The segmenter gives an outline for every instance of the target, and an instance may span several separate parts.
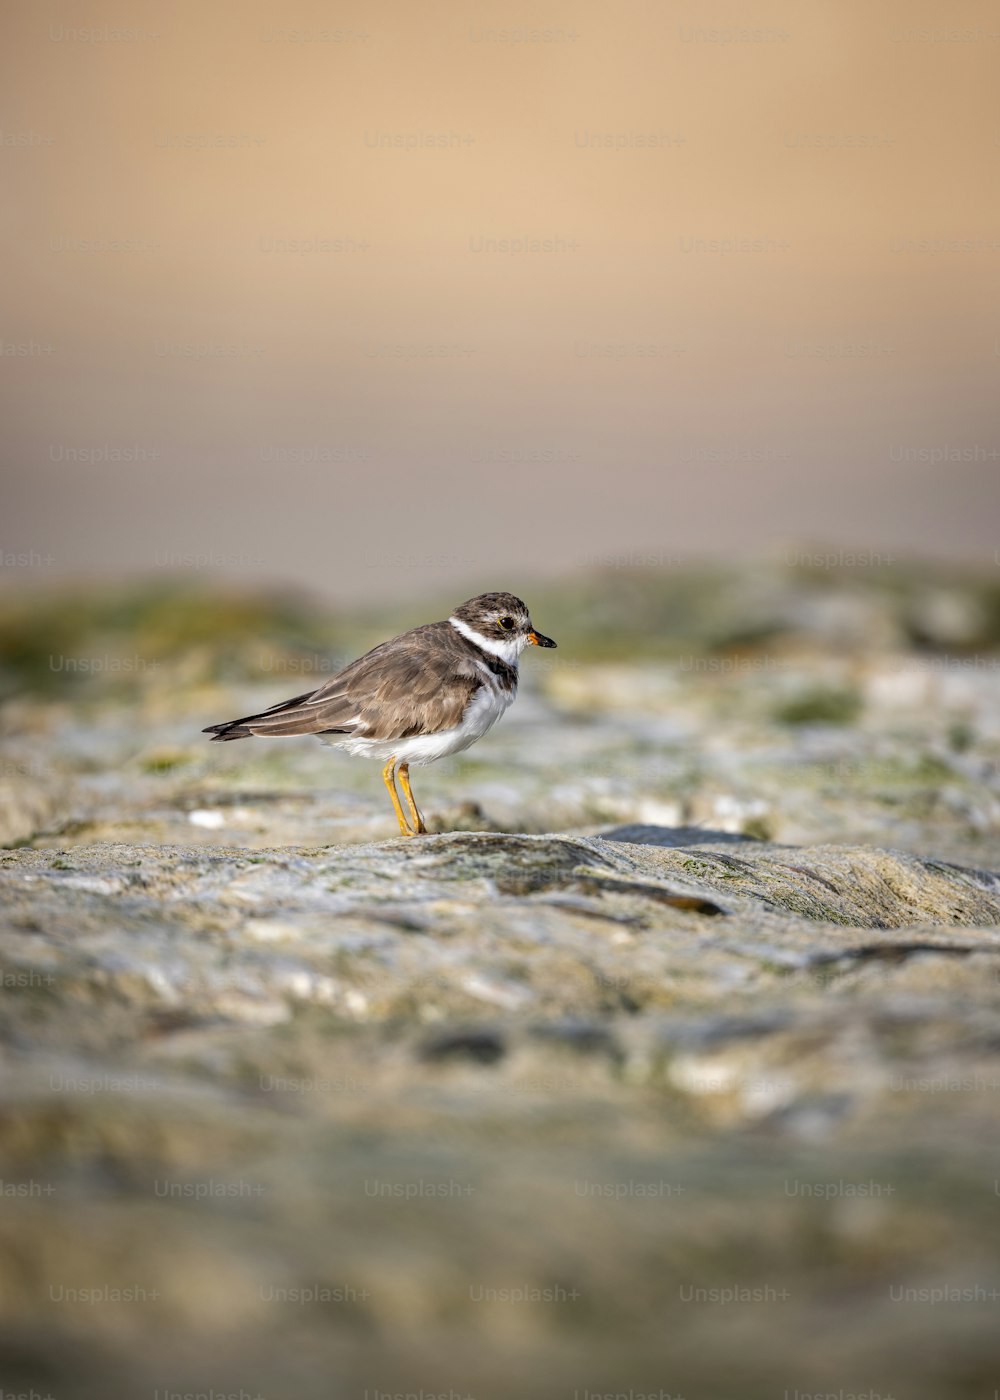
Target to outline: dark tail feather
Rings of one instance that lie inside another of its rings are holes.
[[[252,731],[240,721],[233,721],[205,728],[200,732],[212,734],[212,741],[226,741],[244,738],[252,736]]]
[[[269,720],[283,712],[295,708],[312,695],[311,691],[284,702],[279,703],[264,712],[232,721],[218,724],[205,728],[200,732],[212,734],[212,742],[234,740],[254,736],[254,731],[249,726],[256,721]],[[280,734],[282,729],[278,728],[274,732]]]

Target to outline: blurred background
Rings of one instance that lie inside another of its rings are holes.
[[[194,0],[12,0],[3,13],[0,618],[0,1373],[5,1394],[279,1397],[733,1400],[983,1400],[1000,1389],[995,1235],[1000,1019],[1000,332],[1000,124],[995,6],[817,0],[504,4]],[[416,780],[432,839],[403,843],[376,769],[301,740],[211,745],[201,728],[306,691],[379,640],[500,587],[522,595],[559,650],[526,655],[518,704],[485,741]]]
[[[238,579],[296,581],[337,600],[398,599],[442,584],[451,598],[632,555],[667,566],[690,555],[747,558],[821,545],[995,562],[1000,446],[996,432],[1000,242],[995,15],[976,0],[946,14],[933,4],[740,3],[602,6],[583,0],[553,0],[542,13],[495,4],[295,4],[91,3],[7,6],[2,136],[6,286],[0,376],[5,422],[4,581],[27,586],[51,579],[199,570]]]
[[[856,728],[881,704],[917,707],[949,754],[987,734],[1000,624],[1000,441],[997,432],[1000,117],[990,8],[972,3],[945,17],[932,5],[741,4],[607,7],[557,0],[541,15],[491,6],[301,3],[286,13],[264,3],[119,7],[102,0],[86,11],[57,3],[8,9],[2,145],[7,285],[0,337],[6,483],[0,551],[0,687],[10,699],[72,703],[59,724],[112,724],[116,765],[150,763],[190,801],[200,782],[265,786],[309,748],[296,782],[367,792],[366,776],[301,744],[206,748],[201,725],[296,694],[380,640],[490,588],[520,592],[562,649],[526,666],[526,694],[625,726],[637,689],[580,671],[596,664],[651,666],[665,714],[689,693],[716,745],[728,731],[705,697],[729,696],[734,720],[758,716],[782,744],[811,720]],[[622,815],[581,788],[568,808],[538,813],[536,791],[482,819],[522,828]],[[739,819],[691,801],[695,780],[688,767],[675,777],[686,816],[739,827]],[[785,825],[778,809],[753,830],[805,840],[823,825]],[[31,816],[7,823],[12,840],[35,830]]]

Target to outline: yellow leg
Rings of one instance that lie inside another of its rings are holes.
[[[406,762],[399,766],[399,776],[414,825],[413,834],[427,834],[427,830],[413,796],[409,781],[409,766]]]
[[[394,776],[395,758],[391,758],[384,768],[382,776],[391,797],[402,835],[410,836],[414,834],[407,824],[395,785]]]

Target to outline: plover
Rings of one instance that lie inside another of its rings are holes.
[[[525,603],[507,591],[483,594],[460,605],[447,620],[420,626],[379,645],[313,690],[275,705],[261,713],[206,728],[215,741],[315,734],[325,743],[351,754],[379,760],[402,834],[409,836],[427,833],[409,783],[409,765],[421,766],[465,749],[482,737],[504,713],[517,694],[519,656],[528,644],[554,649],[557,643],[535,630]],[[406,820],[395,784],[397,770],[413,825]]]

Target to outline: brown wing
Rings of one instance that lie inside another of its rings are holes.
[[[205,729],[220,741],[253,736],[282,737],[305,734],[337,733],[381,740],[392,740],[456,727],[484,676],[468,643],[446,622],[421,626],[373,649],[316,689],[258,714]]]

